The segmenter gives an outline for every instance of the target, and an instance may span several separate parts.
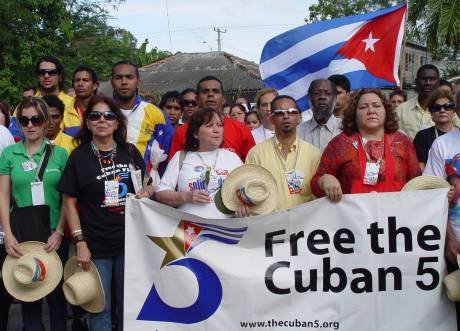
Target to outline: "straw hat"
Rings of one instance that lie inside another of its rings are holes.
[[[450,184],[442,178],[435,176],[427,175],[423,175],[414,178],[405,184],[401,191],[425,190],[430,189],[446,188],[450,188]]]
[[[61,261],[58,255],[55,251],[48,253],[45,250],[46,244],[40,242],[31,241],[19,243],[17,247],[23,255],[19,258],[12,257],[8,255],[5,260],[2,269],[2,275],[4,284],[6,289],[10,295],[19,300],[25,302],[31,302],[36,301],[44,297],[54,290],[62,278],[62,274],[63,270]]]
[[[445,285],[448,298],[452,301],[460,301],[460,270],[457,270],[447,275],[444,279],[444,285]],[[460,255],[457,255],[457,263],[460,267]]]
[[[277,197],[278,193],[276,181],[268,170],[258,165],[242,165],[231,172],[224,181],[221,191],[223,204],[230,210],[235,211],[243,202],[248,205],[251,214],[264,214],[275,210],[277,203]]]
[[[91,313],[98,313],[104,310],[105,304],[105,296],[98,270],[92,261],[90,261],[90,267],[88,271],[86,271],[79,267],[77,262],[77,258],[74,256],[67,261],[64,268],[64,278],[63,291],[65,297],[70,304],[79,306]]]

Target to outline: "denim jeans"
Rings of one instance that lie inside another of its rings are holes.
[[[119,331],[123,330],[123,299],[124,277],[124,256],[122,255],[101,259],[94,259],[93,261],[97,268],[100,276],[105,296],[105,306],[103,311],[95,314],[91,313],[90,316],[90,330],[99,331],[112,331],[111,316],[111,287],[112,275],[114,275],[114,279],[116,299],[116,308],[118,319],[118,329]]]
[[[52,331],[63,331],[67,330],[66,323],[67,312],[66,307],[66,301],[62,289],[62,279],[55,289],[49,294],[46,297],[49,309],[50,321]],[[24,327],[24,331],[40,331],[44,330],[42,320],[42,299],[34,302],[25,302],[21,304]],[[57,252],[63,264],[67,261],[68,255],[68,244],[65,238],[63,238],[61,245]]]

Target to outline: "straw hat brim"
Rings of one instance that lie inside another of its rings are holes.
[[[99,273],[95,265],[91,260],[89,266],[90,266],[88,271],[84,271],[81,267],[78,266],[77,256],[72,256],[74,257],[69,258],[65,265],[64,270],[64,282],[70,277],[77,272],[88,272],[91,276],[95,278],[98,285],[96,289],[95,288],[96,294],[94,300],[85,304],[81,305],[82,308],[91,313],[98,313],[104,310],[105,304],[105,297],[103,288]],[[63,295],[66,295],[65,291]]]
[[[223,190],[219,189],[216,194],[214,198],[214,202],[216,206],[217,209],[222,213],[226,215],[230,215],[235,213],[231,210],[227,208],[223,202],[222,197],[222,191]]]
[[[250,213],[258,215],[268,213],[273,211],[276,209],[277,203],[278,193],[276,181],[270,172],[266,169],[258,165],[246,164],[248,165],[243,165],[233,170],[226,178],[222,186],[222,200],[225,206],[230,210],[236,210],[241,204],[236,195],[236,191],[240,186],[243,183],[251,179],[257,179],[266,184],[269,192],[266,200],[259,204],[249,207]]]
[[[442,178],[435,176],[427,175],[423,175],[414,178],[405,184],[401,191],[425,190],[432,189],[446,188],[450,188],[450,184]]]
[[[23,255],[30,253],[39,259],[45,262],[46,268],[46,276],[44,280],[40,282],[40,285],[35,287],[27,287],[16,282],[13,273],[14,267],[19,259],[8,255],[5,259],[2,269],[2,275],[4,284],[6,289],[11,296],[23,302],[34,302],[46,296],[57,287],[62,278],[63,270],[62,263],[57,253],[54,251],[47,253],[45,250],[46,244],[41,242],[32,241],[22,242],[17,246]]]

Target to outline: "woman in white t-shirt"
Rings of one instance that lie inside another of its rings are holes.
[[[210,108],[206,108],[193,113],[189,121],[189,125],[187,129],[184,150],[176,153],[169,163],[156,193],[156,201],[181,209],[189,213],[208,218],[228,218],[229,216],[222,213],[217,209],[214,203],[215,195],[230,172],[242,164],[240,158],[234,153],[228,150],[220,148],[223,140],[223,129],[221,116],[214,110]]]

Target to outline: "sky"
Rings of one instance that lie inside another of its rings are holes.
[[[109,21],[110,25],[123,28],[131,32],[138,39],[139,46],[147,37],[149,41],[149,48],[157,46],[159,50],[167,50],[173,52],[206,52],[218,50],[217,35],[213,28],[219,28],[227,32],[221,34],[222,42],[222,50],[245,59],[259,63],[260,57],[264,44],[272,38],[284,32],[304,24],[304,20],[308,15],[308,7],[318,1],[312,0],[158,0],[127,0],[115,10],[111,9],[110,13],[112,17]]]

